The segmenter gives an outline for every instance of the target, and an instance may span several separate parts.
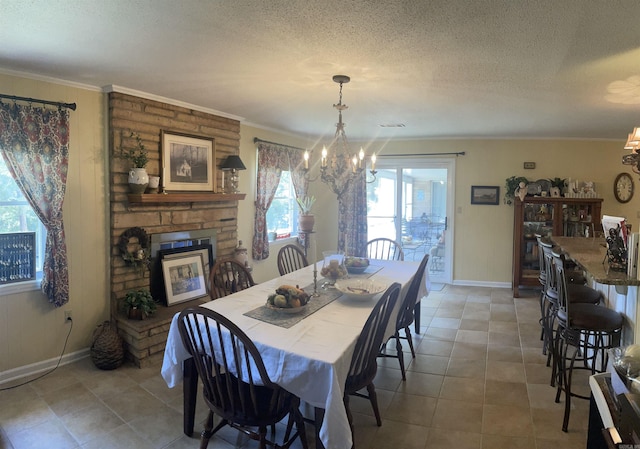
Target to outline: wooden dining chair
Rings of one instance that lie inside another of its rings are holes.
[[[236,292],[253,286],[255,283],[249,271],[243,265],[232,259],[217,261],[216,262],[210,273],[209,281],[210,289],[210,295],[211,299],[215,299],[229,295]]]
[[[308,449],[305,431],[304,419],[299,409],[300,399],[271,381],[260,353],[248,336],[231,321],[217,312],[204,308],[188,308],[181,312],[178,321],[178,328],[183,344],[194,360],[197,373],[202,381],[204,401],[209,408],[209,412],[201,438],[200,449],[206,448],[211,437],[224,426],[228,425],[244,433],[253,439],[259,441],[261,449],[268,444],[273,447],[289,448],[298,436],[303,448]],[[267,439],[267,426],[273,426],[283,419],[289,415],[288,422],[282,445],[278,447],[274,442]],[[213,427],[213,417],[214,413],[222,419],[217,426]],[[297,431],[289,438],[295,421]]]
[[[387,238],[378,238],[370,240],[367,244],[367,256],[369,259],[388,260],[395,260],[404,261],[404,254],[401,245],[395,241]]]
[[[309,265],[306,257],[300,247],[294,244],[287,244],[279,250],[277,258],[277,264],[279,272],[281,276],[292,272],[307,266]]]
[[[377,401],[377,397],[373,381],[377,371],[377,356],[384,339],[389,319],[397,301],[400,291],[400,283],[393,283],[385,292],[371,312],[363,329],[357,340],[345,385],[344,402],[347,415],[353,436],[353,419],[349,405],[349,395],[367,398],[371,403],[378,427],[382,424]],[[366,387],[368,395],[359,392],[362,388]]]
[[[379,353],[379,357],[387,357],[398,358],[402,374],[402,381],[406,380],[405,366],[404,361],[404,354],[401,339],[407,340],[411,351],[412,357],[415,358],[415,352],[410,327],[414,320],[414,314],[420,314],[418,296],[420,286],[424,279],[427,263],[428,265],[429,255],[425,255],[422,260],[412,280],[408,290],[400,305],[396,322],[396,329],[394,335],[388,340],[395,340],[395,344],[396,354],[386,354],[386,344]],[[401,335],[401,331],[404,331],[404,336]]]

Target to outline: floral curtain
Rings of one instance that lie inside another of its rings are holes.
[[[41,289],[51,303],[58,308],[69,301],[69,289],[66,248],[62,209],[65,194],[68,165],[68,142],[69,134],[68,111],[61,109],[56,110],[11,104],[0,103],[0,151],[8,168],[20,189],[47,230],[44,265]]]
[[[254,235],[252,245],[252,259],[257,260],[263,260],[269,258],[269,246],[266,223],[266,215],[277,189],[282,171],[291,171],[292,181],[297,196],[305,196],[308,188],[308,181],[304,178],[303,163],[303,151],[297,148],[259,141],[258,150],[257,198],[255,204],[255,216]]]
[[[354,179],[352,179],[342,195],[338,197],[338,249],[343,250],[345,254],[363,257],[366,257],[367,231],[368,233],[367,220],[366,183],[366,169]]]

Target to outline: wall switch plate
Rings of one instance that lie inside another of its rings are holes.
[[[536,163],[534,162],[524,162],[524,169],[535,169],[536,165]]]

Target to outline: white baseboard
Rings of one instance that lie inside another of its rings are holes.
[[[466,286],[491,287],[492,288],[512,288],[511,282],[496,282],[478,281],[472,280],[468,281],[462,280],[454,280],[451,285]]]
[[[25,379],[47,371],[53,369],[58,363],[60,356],[20,367],[1,372],[0,373],[0,388],[10,386],[4,384],[21,379]],[[86,348],[75,352],[63,355],[60,362],[60,366],[75,362],[89,356],[90,349]]]

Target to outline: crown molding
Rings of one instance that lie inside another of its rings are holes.
[[[116,92],[139,97],[172,105],[194,110],[235,120],[242,122],[246,119],[242,117],[227,113],[213,109],[200,106],[149,93],[116,85],[103,86],[102,91],[105,93]]]

